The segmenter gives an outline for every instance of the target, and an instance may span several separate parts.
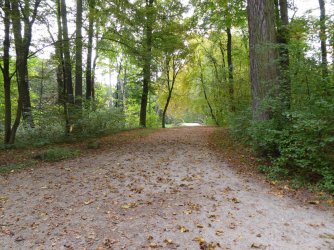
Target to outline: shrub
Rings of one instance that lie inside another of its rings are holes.
[[[70,158],[73,158],[80,155],[80,150],[76,150],[71,148],[66,148],[54,147],[56,148],[51,148],[43,152],[36,156],[36,158],[46,161],[58,161]]]
[[[83,115],[83,118],[79,121],[81,129],[82,136],[86,137],[100,135],[109,132],[121,130],[125,127],[125,118],[124,114],[121,109],[103,109],[92,112],[88,112]]]

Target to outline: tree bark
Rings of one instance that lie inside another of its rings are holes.
[[[229,26],[226,30],[227,38],[227,52],[228,66],[228,70],[229,88],[230,106],[230,110],[231,112],[235,112],[234,93],[234,74],[233,76],[234,69],[232,55],[232,38],[231,29]]]
[[[88,0],[89,11],[88,16],[89,21],[88,34],[87,58],[86,69],[86,99],[90,101],[93,99],[92,96],[92,56],[93,46],[94,28],[95,12],[94,14],[95,4],[95,0]]]
[[[149,87],[151,80],[151,69],[152,53],[153,31],[153,16],[152,18],[153,12],[152,14],[154,0],[146,0],[146,15],[147,17],[145,30],[146,34],[145,45],[144,57],[143,74],[143,81],[141,101],[140,114],[140,124],[138,124],[142,127],[146,127],[146,118],[149,88]]]
[[[61,13],[61,4],[60,0],[56,0],[57,16],[57,26],[58,30],[57,37],[57,41],[55,44],[55,50],[58,62],[57,69],[57,75],[58,95],[58,103],[62,104],[66,101],[66,97],[65,95],[66,91],[65,87],[66,87],[64,82],[65,72],[64,60],[63,47],[62,28]]]
[[[212,107],[206,92],[204,79],[202,65],[201,61],[199,59],[200,73],[200,80],[204,95],[206,101],[210,111],[211,116],[216,125],[219,126],[219,123],[217,118],[216,115],[215,115]]]
[[[162,117],[162,128],[165,128],[166,120],[166,115],[169,104],[171,98],[174,85],[174,80],[171,84],[170,81],[170,59],[167,55],[165,64],[166,70],[166,81],[168,90],[168,94],[166,102],[163,110]]]
[[[67,102],[70,104],[74,104],[73,88],[72,81],[72,68],[70,52],[70,47],[68,31],[67,18],[67,13],[66,4],[65,0],[61,0],[61,9],[62,29],[62,33],[64,60],[64,83],[66,90],[66,94]]]
[[[289,71],[290,66],[289,55],[289,47],[288,49],[289,41],[289,31],[288,24],[289,26],[288,11],[288,5],[287,0],[278,0],[276,8],[280,8],[277,11],[277,41],[279,44],[279,82],[280,88],[279,92],[281,105],[282,110],[286,110],[290,109],[291,103],[291,81]]]
[[[5,110],[5,129],[4,144],[9,144],[11,133],[11,87],[10,64],[10,2],[9,0],[5,0],[4,7],[3,5],[4,17],[3,19],[4,23],[4,30],[3,53],[3,68],[1,65],[1,70],[3,75],[4,87]]]
[[[253,108],[253,120],[267,120],[271,118],[271,111],[269,107],[264,107],[263,103],[271,98],[276,94],[278,70],[277,69],[277,51],[273,45],[276,43],[275,18],[274,2],[265,0],[248,0],[248,17],[249,33],[250,55],[250,72]]]
[[[82,107],[82,97],[83,93],[82,88],[82,72],[83,74],[82,67],[82,49],[83,45],[82,38],[82,6],[82,0],[77,0],[76,3],[77,3],[76,16],[76,33],[75,46],[76,44],[75,55],[76,60],[75,69],[75,103],[78,109],[79,114]]]
[[[327,52],[327,45],[326,47],[327,38],[326,29],[327,31],[326,22],[326,14],[325,1],[323,0],[319,0],[320,12],[320,34],[321,48],[321,52],[322,64],[321,62],[322,68],[322,76],[324,79],[328,77],[328,71]]]
[[[19,126],[22,114],[22,106],[21,97],[19,96],[17,104],[17,111],[15,121],[14,121],[10,137],[9,142],[9,144],[14,144],[16,137],[16,133]]]
[[[12,0],[11,10],[12,16],[12,21],[15,44],[16,58],[16,63],[18,84],[19,94],[21,99],[22,109],[22,116],[25,122],[28,127],[33,127],[33,121],[31,107],[30,93],[29,89],[28,66],[28,61],[29,49],[31,44],[32,32],[32,26],[35,21],[37,14],[37,10],[41,1],[42,0],[36,0],[34,4],[33,12],[31,13],[29,0],[24,0],[24,7],[20,6],[19,0]],[[22,30],[21,17],[24,23],[23,32]]]

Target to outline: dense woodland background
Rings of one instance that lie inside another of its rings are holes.
[[[334,3],[318,0],[318,16],[308,15],[297,17],[294,2],[285,0],[220,0],[193,0],[189,2],[166,0],[56,0],[0,0],[1,27],[0,90],[0,127],[1,147],[5,149],[24,146],[40,146],[60,142],[96,136],[127,128],[170,126],[183,122],[197,122],[226,127],[235,138],[253,147],[254,151],[270,160],[270,165],[259,167],[272,178],[291,178],[297,186],[310,182],[327,191],[334,192],[334,72],[334,17],[326,14],[326,7]]]

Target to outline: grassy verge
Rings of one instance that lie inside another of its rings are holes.
[[[37,161],[33,160],[30,160],[30,161],[19,163],[14,163],[3,166],[0,167],[0,174],[12,172],[24,169],[33,167],[36,163],[37,165]]]

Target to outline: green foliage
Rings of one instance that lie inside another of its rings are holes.
[[[101,143],[97,140],[92,140],[87,143],[87,148],[90,149],[96,149],[100,148]]]
[[[253,121],[249,118],[242,119],[240,115],[231,120],[232,130],[235,135],[248,139],[248,143],[253,146],[254,150],[263,156],[270,157],[272,165],[268,166],[259,166],[260,170],[267,174],[271,179],[292,179],[296,185],[307,185],[304,183],[311,183],[316,184],[326,190],[332,192],[334,191],[334,174],[333,159],[330,157],[333,156],[334,134],[334,102],[324,101],[309,103],[309,106],[293,111],[285,112],[280,118],[272,119],[265,121]]]
[[[114,109],[105,109],[97,110],[93,112],[85,112],[82,117],[82,118],[79,122],[82,129],[79,136],[88,137],[99,135],[112,132],[122,130],[125,126],[125,117],[123,111],[120,109],[112,108]]]
[[[36,156],[36,158],[45,161],[52,161],[50,162],[58,161],[70,158],[73,158],[80,155],[80,150],[78,150],[70,148],[54,147],[55,148],[51,148],[43,152]]]
[[[0,173],[7,173],[19,170],[28,168],[36,164],[36,161],[30,160],[31,161],[26,161],[22,163],[15,163],[0,167]]]

